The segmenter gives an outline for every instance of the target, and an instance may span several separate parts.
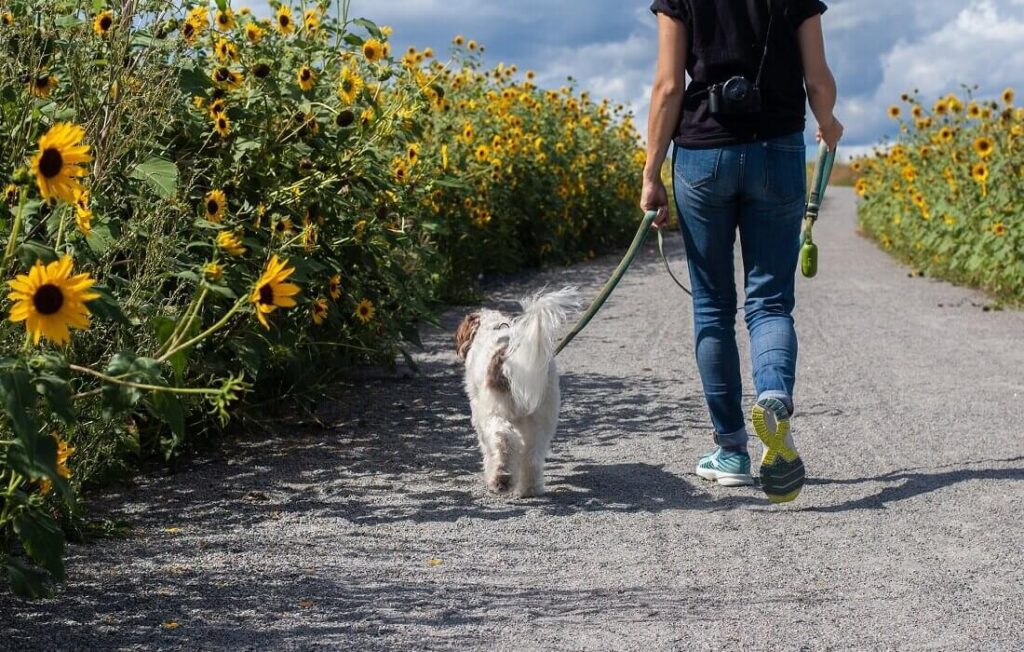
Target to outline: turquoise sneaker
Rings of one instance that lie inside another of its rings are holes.
[[[765,445],[760,470],[760,484],[771,503],[782,503],[794,500],[799,494],[805,482],[805,469],[790,432],[789,411],[783,402],[775,398],[766,397],[758,401],[752,408],[752,420],[755,432]]]
[[[749,453],[728,452],[720,447],[714,451],[703,456],[696,467],[696,474],[706,480],[715,481],[724,486],[735,487],[753,485],[753,479],[750,472],[751,462]]]

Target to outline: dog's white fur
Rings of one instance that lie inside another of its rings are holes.
[[[494,310],[481,310],[466,317],[456,335],[458,354],[465,359],[465,388],[470,400],[473,422],[483,456],[485,483],[494,492],[512,491],[518,498],[544,494],[543,466],[556,430],[560,406],[559,373],[554,359],[555,339],[558,330],[572,310],[579,307],[578,292],[573,286],[558,291],[534,296],[520,301],[524,313],[514,318]]]

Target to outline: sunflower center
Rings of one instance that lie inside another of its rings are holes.
[[[64,304],[64,295],[62,291],[58,286],[51,284],[46,284],[39,287],[33,295],[32,299],[35,309],[40,313],[44,315],[52,315],[58,312]]]
[[[259,288],[259,303],[265,305],[274,305],[274,296],[272,287],[268,284],[265,284]]]
[[[109,30],[112,24],[112,16],[103,16],[100,21],[100,26],[103,31]]]
[[[303,69],[301,73],[301,76],[303,81],[307,81],[310,79],[311,75],[311,71],[308,69]]]
[[[213,199],[207,201],[206,207],[208,214],[213,215],[217,214],[219,210],[219,205],[217,201]]]
[[[280,17],[279,15],[279,24],[283,27],[287,27],[290,23],[290,19],[289,17],[285,15],[281,15]]]
[[[229,80],[231,76],[230,72],[227,68],[219,68],[215,71],[214,78],[217,82],[224,82]]]
[[[52,179],[61,173],[63,166],[63,158],[58,148],[47,148],[41,153],[39,164],[39,170],[42,175],[48,179]]]

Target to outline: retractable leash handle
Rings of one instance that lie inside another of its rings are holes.
[[[834,148],[831,152],[823,141],[819,146],[816,165],[806,209],[801,236],[800,264],[802,274],[808,278],[813,278],[817,274],[818,258],[818,249],[813,240],[813,227],[818,218],[821,206],[834,164],[836,152]]]
[[[648,211],[643,218],[631,245],[626,254],[603,287],[598,295],[570,332],[561,341],[555,351],[556,356],[585,328],[595,314],[599,311],[640,251],[644,243],[654,221],[657,217],[657,211]]]

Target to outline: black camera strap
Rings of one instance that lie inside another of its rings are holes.
[[[759,89],[769,50],[769,46],[774,20],[775,13],[773,9],[773,5],[772,0],[767,0],[769,15],[769,22],[765,37],[763,52],[758,71],[757,76],[754,82],[754,87]]]

